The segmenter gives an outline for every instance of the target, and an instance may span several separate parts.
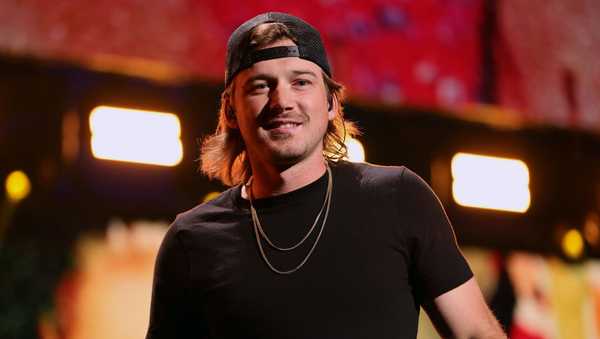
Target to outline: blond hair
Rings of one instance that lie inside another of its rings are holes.
[[[230,101],[233,95],[233,81],[222,93],[217,127],[215,133],[205,138],[201,145],[200,170],[211,179],[219,179],[224,185],[231,186],[246,182],[252,174],[251,169],[244,142],[239,129],[231,127],[228,122],[233,112]],[[360,134],[354,122],[347,121],[344,117],[342,104],[344,97],[344,87],[332,79],[323,72],[323,77],[330,103],[337,102],[333,107],[337,108],[334,119],[329,122],[326,133],[323,139],[323,154],[325,159],[335,162],[347,156],[347,149],[344,143],[345,139]],[[257,26],[262,28],[252,30],[247,48],[257,49],[283,39],[295,39],[285,25],[278,23],[269,23]]]

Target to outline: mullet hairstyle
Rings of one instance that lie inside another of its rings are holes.
[[[252,174],[251,168],[243,139],[238,128],[229,127],[228,121],[235,118],[230,99],[233,97],[234,79],[222,92],[219,112],[218,123],[215,133],[205,138],[200,147],[200,171],[211,179],[217,179],[227,186],[232,186],[247,182]],[[332,103],[337,101],[337,109],[334,119],[329,122],[326,133],[323,139],[323,156],[330,162],[336,162],[347,157],[348,153],[344,140],[360,134],[356,125],[344,118],[342,103],[344,99],[344,87],[322,71],[325,86]],[[296,42],[296,38],[284,24],[278,23],[266,23],[253,28],[245,47],[251,50],[257,50],[280,40],[289,39]]]

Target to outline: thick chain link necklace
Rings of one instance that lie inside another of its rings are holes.
[[[264,230],[260,222],[257,211],[254,207],[250,179],[246,185],[246,189],[248,196],[255,236],[260,254],[267,265],[273,272],[280,274],[290,274],[295,272],[301,268],[309,259],[316,247],[319,241],[326,224],[330,208],[331,199],[333,184],[333,180],[331,170],[328,163],[326,164],[326,168],[328,176],[328,182],[324,202],[315,219],[312,225],[309,229],[304,237],[296,244],[288,247],[276,246],[267,235]],[[268,245],[277,250],[286,252],[296,249],[306,241],[316,228],[316,227],[322,214],[323,217],[320,229],[311,248],[305,257],[297,266],[289,270],[282,270],[275,268],[266,255],[262,243],[262,238],[266,241]]]

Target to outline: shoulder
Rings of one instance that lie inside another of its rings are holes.
[[[198,205],[188,210],[178,214],[169,227],[163,239],[159,253],[160,262],[166,261],[170,263],[172,260],[179,261],[186,259],[190,252],[201,249],[210,248],[213,244],[215,239],[221,235],[225,235],[232,230],[239,221],[240,216],[239,211],[236,206],[235,195],[236,189],[239,193],[239,188],[234,187],[223,192],[216,198],[212,200]]]
[[[382,198],[389,199],[409,210],[414,209],[420,210],[424,207],[431,208],[438,208],[441,204],[437,196],[426,181],[420,176],[406,166],[385,166],[367,163],[359,163],[341,162],[334,165],[337,174],[337,178],[341,180],[344,186],[349,187],[354,191],[365,195],[371,198],[384,197]]]
[[[342,178],[342,179],[353,180],[357,184],[364,187],[382,188],[385,187],[395,187],[403,180],[404,172],[409,171],[405,166],[387,166],[368,163],[355,163],[342,161],[334,165],[334,167]]]
[[[405,166],[387,166],[368,163],[353,163],[344,161],[333,165],[338,173],[339,178],[352,184],[365,189],[390,190],[399,195],[423,194],[427,195],[434,194],[426,181],[412,170]]]
[[[219,220],[224,216],[234,214],[238,211],[236,203],[236,194],[239,194],[239,187],[232,187],[223,192],[212,200],[200,204],[177,215],[171,226],[174,231],[195,229],[204,224]]]

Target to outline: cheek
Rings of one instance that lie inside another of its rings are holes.
[[[238,120],[240,124],[249,125],[255,124],[257,116],[259,115],[265,104],[265,100],[260,97],[252,97],[248,98],[240,99],[236,101],[236,115]]]
[[[238,118],[238,122],[239,128],[241,133],[244,138],[249,137],[256,129],[255,119],[253,119],[249,116],[240,114]]]
[[[255,123],[257,118],[267,103],[267,100],[261,97],[254,97],[249,99],[242,101],[240,107],[243,107],[243,118],[249,123]]]
[[[315,94],[314,93],[309,95],[304,96],[299,102],[300,102],[305,104],[306,111],[311,112],[316,115],[326,115],[328,112],[328,106],[327,97],[322,94],[323,93]]]
[[[264,95],[255,95],[253,96],[249,96],[244,98],[243,103],[244,106],[254,111],[262,109],[267,102],[268,100],[268,96]]]

